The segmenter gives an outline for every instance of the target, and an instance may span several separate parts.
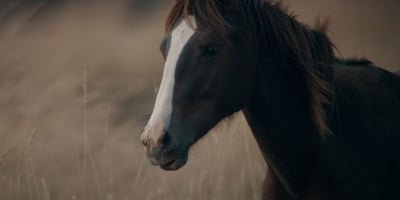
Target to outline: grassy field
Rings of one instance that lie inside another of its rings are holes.
[[[222,123],[193,147],[187,166],[176,172],[166,172],[150,165],[145,158],[144,149],[140,142],[140,136],[147,114],[151,112],[162,70],[162,59],[157,47],[163,36],[163,22],[168,9],[161,8],[149,14],[127,14],[124,6],[114,3],[101,4],[89,3],[83,5],[71,4],[31,20],[38,8],[27,8],[20,13],[1,20],[0,31],[0,200],[11,200],[93,200],[172,199],[259,199],[266,167],[254,140],[241,114],[237,114],[231,121]],[[398,9],[400,3],[395,0],[376,1],[372,0],[359,0],[330,2],[314,0],[296,1],[287,1],[298,14],[301,21],[312,24],[316,16],[330,16],[332,23],[329,33],[343,56],[364,56],[390,70],[400,70],[400,30]]]

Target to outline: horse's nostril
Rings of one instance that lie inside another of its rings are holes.
[[[171,138],[170,134],[166,131],[165,131],[163,136],[161,142],[163,145],[167,145],[171,142]]]
[[[175,147],[173,139],[169,133],[167,132],[166,131],[161,141],[162,143],[162,144],[161,148],[164,153],[171,153],[171,151],[173,151]]]

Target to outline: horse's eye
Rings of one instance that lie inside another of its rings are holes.
[[[217,55],[219,50],[217,46],[207,46],[203,48],[202,56],[209,57],[211,57]]]

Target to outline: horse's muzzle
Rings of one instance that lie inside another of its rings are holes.
[[[184,150],[176,146],[175,140],[173,140],[168,132],[165,131],[161,134],[156,134],[160,137],[151,137],[152,135],[148,132],[144,132],[141,139],[143,144],[146,148],[146,153],[147,157],[152,165],[159,166],[165,170],[176,170],[180,168],[186,164],[188,156],[187,150]]]

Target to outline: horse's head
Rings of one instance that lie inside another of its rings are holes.
[[[330,86],[320,77],[329,78],[329,69],[325,73],[326,65],[334,63],[334,55],[330,41],[323,32],[311,30],[297,22],[294,17],[286,13],[281,4],[263,0],[179,0],[172,10],[167,21],[167,34],[161,45],[161,51],[166,61],[161,85],[157,98],[154,110],[142,136],[142,141],[147,147],[148,156],[153,164],[158,165],[165,169],[173,170],[182,167],[186,162],[190,146],[203,136],[222,119],[244,108],[251,109],[253,113],[272,113],[270,119],[275,121],[275,126],[281,129],[289,123],[306,127],[307,131],[322,134],[328,131],[324,121],[322,105],[330,91]],[[288,116],[289,112],[293,114],[289,120]],[[266,108],[260,112],[261,107]]]
[[[207,6],[214,6],[223,17],[216,22],[201,15],[205,13],[187,13],[182,9],[176,9],[175,18],[171,20],[170,27],[161,45],[161,52],[165,59],[164,72],[153,112],[142,136],[142,142],[147,148],[147,155],[153,165],[158,165],[167,170],[177,170],[186,163],[190,146],[203,136],[220,121],[224,118],[240,110],[246,103],[251,94],[254,83],[254,76],[255,70],[252,64],[254,53],[244,50],[249,48],[245,40],[242,40],[240,29],[236,17],[227,5],[222,8],[221,4],[215,3]],[[225,30],[218,33],[211,27],[224,26],[219,28]],[[219,22],[220,24],[209,24]]]

